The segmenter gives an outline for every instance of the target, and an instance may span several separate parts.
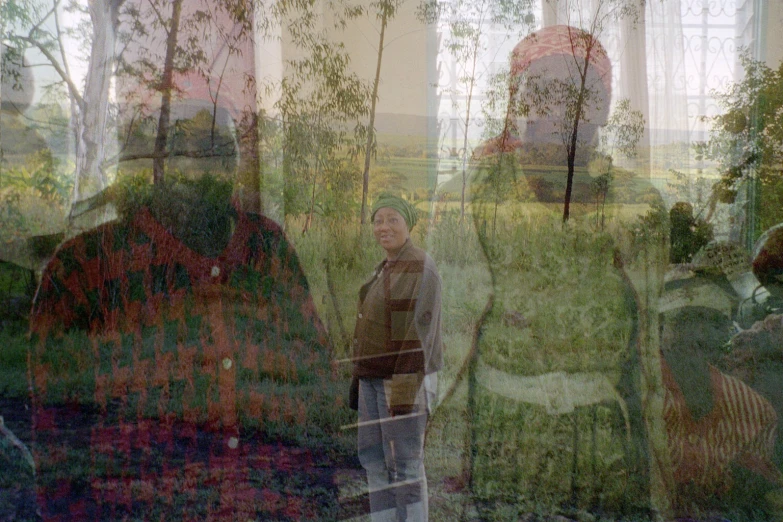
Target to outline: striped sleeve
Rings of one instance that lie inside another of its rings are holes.
[[[664,380],[666,387],[664,418],[669,439],[669,448],[675,479],[680,483],[694,482],[706,487],[725,485],[727,479],[726,472],[732,462],[757,473],[774,483],[783,483],[781,473],[773,463],[772,458],[777,431],[777,415],[771,404],[754,390],[740,380],[720,372],[715,367],[710,367],[714,403],[712,411],[704,417],[695,421],[689,412],[682,394],[668,369],[664,367]]]

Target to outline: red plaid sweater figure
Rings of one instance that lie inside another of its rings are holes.
[[[331,472],[318,465],[325,452],[312,451],[330,435],[323,422],[316,424],[308,413],[335,404],[326,391],[334,376],[328,343],[296,255],[278,226],[268,219],[232,209],[233,232],[224,249],[212,258],[198,253],[172,235],[145,207],[126,221],[108,224],[79,236],[62,245],[45,270],[31,316],[30,374],[34,415],[34,452],[39,471],[39,496],[45,518],[107,520],[126,516],[183,519],[321,519],[333,507]],[[298,440],[296,449],[279,442]]]
[[[719,360],[722,349],[731,334],[731,319],[721,310],[700,305],[692,288],[681,281],[669,284],[669,289],[689,289],[687,304],[666,312],[662,332],[662,355],[661,364],[664,399],[662,415],[666,431],[672,474],[676,488],[675,508],[682,515],[692,516],[692,509],[769,509],[760,499],[765,491],[770,491],[783,485],[783,476],[773,460],[778,418],[772,404],[754,389],[736,377],[723,372],[711,363]],[[745,493],[749,480],[758,481],[752,492]]]
[[[687,406],[685,398],[665,361],[662,365],[665,396],[663,417],[666,426],[674,479],[678,485],[692,484],[710,494],[724,493],[731,487],[730,464],[738,464],[759,474],[773,483],[781,484],[783,477],[772,461],[772,457],[776,434],[777,416],[770,403],[744,383],[709,366],[710,384],[714,405],[708,414],[700,418],[695,418]]]

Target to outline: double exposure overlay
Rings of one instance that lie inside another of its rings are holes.
[[[783,5],[763,0],[0,0],[0,520],[269,520],[444,521],[555,520],[774,521],[783,516],[783,176]]]

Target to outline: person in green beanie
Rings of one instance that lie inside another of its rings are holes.
[[[371,277],[360,289],[357,319],[353,345],[353,374],[358,383],[358,450],[360,462],[367,472],[372,522],[404,520],[425,522],[428,518],[427,485],[423,463],[424,431],[436,396],[437,372],[443,365],[441,334],[441,280],[432,257],[411,242],[410,231],[417,221],[416,209],[400,197],[384,194],[378,198],[372,208],[372,219],[375,238],[387,256],[376,268]]]
[[[404,220],[407,225],[409,232],[414,227],[418,220],[418,210],[405,200],[397,196],[387,193],[382,193],[376,200],[372,207],[371,219],[373,220],[377,212],[383,208],[388,208],[396,210]]]

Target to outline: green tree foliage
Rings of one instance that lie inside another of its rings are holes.
[[[0,4],[0,18],[3,22],[1,38],[8,44],[9,51],[3,61],[3,70],[8,71],[7,63],[19,63],[30,48],[43,57],[41,61],[52,68],[57,78],[55,83],[46,87],[49,91],[63,87],[71,103],[72,126],[76,145],[76,170],[74,178],[72,202],[78,201],[106,187],[108,179],[103,167],[107,145],[109,110],[109,84],[115,56],[116,31],[119,14],[125,0],[108,0],[89,2],[86,6],[74,0],[9,0]],[[61,18],[64,10],[82,14],[82,22],[71,28],[64,27]],[[81,86],[72,71],[78,61],[87,66],[85,82]],[[71,52],[66,44],[66,38],[75,38],[82,46],[81,52]]]
[[[282,80],[281,97],[277,104],[282,119],[283,151],[283,171],[286,185],[284,195],[287,214],[296,215],[306,214],[304,233],[310,228],[317,209],[323,214],[332,215],[351,209],[350,201],[359,172],[353,160],[360,152],[369,130],[361,122],[368,114],[370,92],[367,86],[350,68],[349,57],[342,43],[332,43],[322,34],[310,34],[298,40],[304,51],[302,57],[288,60],[289,74]]]
[[[127,161],[145,158],[152,160],[154,183],[162,183],[168,160],[173,157],[208,158],[225,158],[236,153],[235,146],[236,137],[232,136],[218,110],[225,88],[226,75],[239,73],[228,68],[231,61],[241,55],[243,48],[252,38],[252,24],[253,4],[245,0],[223,0],[193,4],[174,1],[153,0],[149,2],[133,2],[122,14],[119,36],[127,49],[119,58],[118,77],[123,85],[121,114],[124,139],[120,160]],[[172,112],[177,105],[186,101],[181,90],[182,81],[186,76],[188,81],[203,82],[208,99],[197,100],[204,108],[186,122],[172,121]],[[183,147],[183,133],[189,132],[183,127],[194,124],[202,130],[198,139],[189,139],[189,146]],[[151,134],[155,136],[152,146],[139,151],[139,139]],[[248,124],[243,127],[245,133],[253,131],[255,117],[247,116]],[[253,81],[249,78],[245,89],[255,89]],[[242,151],[248,156],[255,151]]]
[[[708,141],[695,144],[699,157],[717,161],[722,179],[713,187],[712,206],[717,202],[734,203],[739,192],[748,181],[757,180],[760,186],[760,195],[757,236],[762,231],[783,221],[783,207],[781,203],[783,163],[783,62],[775,70],[761,62],[753,60],[747,52],[739,57],[745,72],[744,79],[731,85],[721,93],[715,93],[724,113],[712,119],[712,133]]]
[[[31,126],[21,118],[15,116],[11,114],[2,113],[0,116],[0,123],[2,126],[2,141],[0,144],[3,150],[3,157],[11,162],[15,157],[23,157],[37,152],[40,150],[45,149],[47,145],[35,128]]]
[[[632,109],[630,99],[624,98],[617,103],[602,131],[601,144],[603,149],[612,157],[618,154],[628,158],[636,157],[637,153],[636,147],[644,132],[645,120],[642,112]]]
[[[677,202],[670,211],[670,239],[671,243],[670,258],[670,263],[688,263],[699,250],[710,242],[714,238],[713,227],[703,219],[694,216],[692,205],[684,202]]]
[[[616,155],[621,155],[627,158],[636,157],[636,146],[644,133],[645,123],[644,115],[640,111],[632,109],[630,100],[626,98],[619,101],[602,130],[601,143],[602,153],[596,153],[598,169],[600,173],[593,181],[592,186],[596,198],[597,216],[600,210],[600,227],[603,231],[605,224],[605,207],[614,177],[614,160]]]
[[[516,184],[521,177],[521,155],[525,153],[519,148],[512,151],[508,151],[508,142],[511,138],[506,127],[508,120],[504,115],[508,113],[509,105],[507,86],[510,78],[508,70],[502,70],[493,74],[489,79],[484,102],[481,107],[485,123],[484,134],[490,144],[498,136],[497,153],[480,150],[476,151],[475,167],[471,182],[471,196],[472,214],[482,242],[482,247],[486,250],[487,239],[490,235],[494,238],[497,225],[498,208],[509,199]],[[488,232],[488,221],[492,222],[492,231]],[[535,190],[544,184],[536,183]]]
[[[372,86],[372,92],[370,100],[369,117],[369,122],[367,126],[366,139],[364,154],[364,165],[362,177],[362,188],[360,220],[363,225],[366,221],[367,215],[367,204],[369,189],[369,181],[371,158],[375,153],[376,147],[375,118],[382,65],[383,53],[385,45],[385,34],[388,23],[395,17],[404,0],[378,0],[370,4],[369,12],[380,24],[377,48],[376,70]]]
[[[0,179],[0,242],[26,238],[39,233],[44,226],[41,215],[31,216],[30,197],[40,202],[47,207],[47,214],[43,219],[53,220],[68,203],[73,186],[73,180],[65,166],[53,156],[49,149],[40,149],[25,156],[23,160],[3,167]]]

